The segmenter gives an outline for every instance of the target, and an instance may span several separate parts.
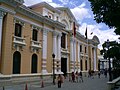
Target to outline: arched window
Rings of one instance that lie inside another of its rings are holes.
[[[37,55],[35,54],[32,55],[31,68],[31,73],[37,73]]]
[[[15,34],[14,32],[15,36],[21,37],[22,35],[21,36],[22,32],[22,25],[21,25],[17,23],[15,23]]]
[[[20,52],[16,51],[15,53],[14,51],[13,58],[13,74],[20,74],[20,70],[21,66],[20,68],[21,64],[21,56]]]

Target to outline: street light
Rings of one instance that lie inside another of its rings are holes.
[[[54,66],[54,62],[55,54],[53,52],[52,56],[53,60],[53,83],[55,86],[55,77]]]
[[[109,81],[112,81],[111,70],[111,65],[110,58],[108,56],[109,64]],[[107,50],[108,48],[107,55],[110,53],[108,53],[110,45],[109,40],[108,38],[106,44]]]

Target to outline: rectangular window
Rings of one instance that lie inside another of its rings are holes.
[[[15,36],[21,37],[22,27],[20,24],[16,23],[15,26]]]
[[[85,60],[85,70],[87,70],[87,60]]]
[[[65,48],[66,43],[66,39],[65,38],[66,34],[64,33],[62,33],[61,42],[61,47],[64,48]]]
[[[82,59],[80,61],[80,68],[82,72],[83,70]]]
[[[80,45],[80,52],[82,52],[82,45]]]
[[[86,52],[86,46],[85,48],[85,54]]]
[[[38,31],[34,29],[33,28],[32,39],[32,40],[37,41]]]

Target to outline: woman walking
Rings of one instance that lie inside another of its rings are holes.
[[[59,74],[57,78],[58,82],[58,88],[61,88],[61,84],[63,81],[61,80],[63,80],[61,75]]]

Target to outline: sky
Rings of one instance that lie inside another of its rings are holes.
[[[100,40],[100,44],[98,46],[99,49],[102,49],[102,44],[109,39],[109,41],[115,41],[113,40],[119,41],[118,38],[119,36],[114,33],[114,29],[111,29],[103,23],[98,24],[94,19],[94,16],[90,6],[90,2],[87,0],[24,0],[25,4],[24,2],[24,5],[28,6],[38,3],[43,2],[43,1],[48,3],[49,4],[54,7],[59,7],[63,6],[65,7],[69,7],[74,16],[80,25],[79,30],[79,32],[83,35],[85,35],[86,28],[87,26],[87,30],[88,38],[91,39],[92,39],[95,34],[99,39]],[[91,36],[92,31],[93,33]]]

